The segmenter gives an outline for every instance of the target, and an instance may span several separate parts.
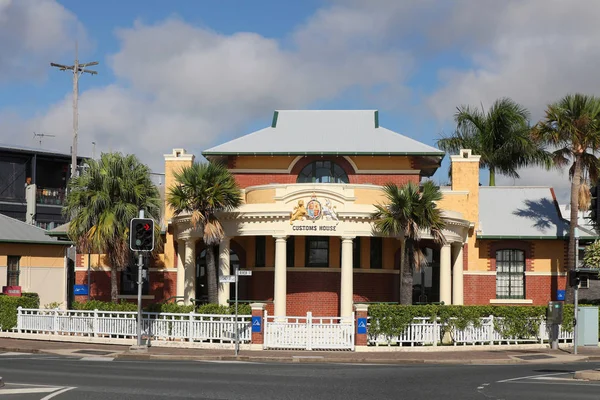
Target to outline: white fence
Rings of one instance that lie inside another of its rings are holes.
[[[445,338],[452,342],[454,346],[463,345],[480,345],[542,343],[549,341],[549,331],[544,320],[541,321],[537,334],[527,338],[517,338],[505,337],[498,331],[495,323],[502,322],[498,317],[489,316],[481,319],[481,324],[475,327],[471,324],[464,329],[447,329],[438,320],[432,321],[428,318],[414,318],[414,322],[408,326],[400,336],[368,335],[368,343],[372,346],[383,346],[401,345],[410,346],[431,345],[436,346],[443,341],[442,332],[448,331],[449,337]],[[559,329],[559,341],[565,342],[573,340],[573,332],[569,332]],[[369,324],[373,323],[369,318]]]
[[[17,315],[17,326],[12,330],[18,333],[23,333],[128,339],[137,338],[137,312],[132,312],[65,310],[52,309],[48,310],[36,309],[24,309],[19,307]],[[142,317],[142,336],[151,340],[170,341],[177,340],[195,342],[224,343],[231,343],[235,342],[236,329],[235,316],[231,315],[153,313],[143,312]],[[249,343],[251,339],[251,316],[238,316],[239,339],[241,343]]]
[[[265,310],[264,321],[264,341],[263,348],[268,349],[294,349],[317,350],[354,350],[355,335],[354,314],[350,318],[332,317],[313,317],[310,311],[305,317],[279,317],[269,316]]]

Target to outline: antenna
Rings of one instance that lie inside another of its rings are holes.
[[[45,137],[55,137],[55,135],[49,134],[42,134],[44,133],[39,134],[34,132],[33,135],[35,140],[36,137],[40,137],[39,142],[40,147],[42,147],[42,138]]]

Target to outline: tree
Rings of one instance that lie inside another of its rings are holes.
[[[442,138],[437,141],[437,146],[444,151],[455,154],[462,149],[472,149],[473,153],[481,156],[480,167],[489,169],[489,186],[495,186],[496,173],[519,179],[518,168],[533,164],[541,164],[548,165],[550,161],[548,153],[542,148],[531,141],[529,137],[529,113],[525,108],[508,98],[496,100],[488,111],[463,105],[458,107],[454,118],[457,128],[451,136]]]
[[[442,197],[440,190],[433,182],[428,181],[423,184],[421,189],[415,184],[411,182],[401,187],[391,183],[386,184],[383,189],[387,204],[376,204],[376,211],[372,216],[374,220],[375,229],[383,235],[401,238],[403,242],[401,260],[401,275],[400,304],[412,304],[413,278],[413,272],[419,268],[424,260],[424,256],[418,245],[421,238],[421,232],[426,231],[430,233],[436,243],[444,244],[446,240],[442,231],[445,224],[440,211],[436,204]]]
[[[149,168],[143,164],[133,155],[123,155],[119,153],[103,153],[99,160],[87,160],[81,174],[71,179],[68,185],[68,192],[63,212],[69,221],[68,235],[81,251],[105,255],[111,267],[111,301],[118,302],[117,272],[128,264],[130,252],[128,245],[128,233],[131,219],[137,217],[141,208],[145,211],[145,217],[160,220],[160,196],[157,188],[151,181]],[[155,235],[158,241],[159,235]]]
[[[575,230],[578,219],[580,187],[582,183],[582,175],[587,173],[592,182],[597,182],[599,170],[599,161],[595,154],[600,148],[600,98],[581,94],[569,94],[557,102],[547,106],[544,118],[532,129],[532,139],[539,144],[550,146],[556,149],[552,154],[552,159],[555,165],[560,168],[570,165],[569,172],[571,183],[569,244],[568,248],[567,269],[575,269]],[[566,302],[573,302],[573,289],[567,284]]]
[[[230,171],[224,165],[217,163],[195,163],[174,174],[176,184],[170,190],[167,199],[168,204],[172,207],[175,216],[187,213],[191,214],[191,222],[194,227],[201,226],[203,230],[203,240],[206,246],[206,257],[208,289],[208,298],[210,303],[218,303],[218,287],[215,260],[215,246],[219,244],[225,235],[218,217],[220,213],[234,210],[241,205],[242,201],[241,191]]]

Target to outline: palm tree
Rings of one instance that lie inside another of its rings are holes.
[[[404,241],[402,248],[401,265],[401,275],[400,304],[412,304],[413,272],[420,267],[424,258],[418,244],[420,240],[422,230],[429,232],[436,243],[445,244],[445,239],[442,230],[445,225],[440,209],[435,204],[443,197],[439,189],[432,181],[428,181],[423,184],[421,189],[415,184],[411,182],[401,187],[391,183],[384,185],[383,190],[388,204],[379,204],[375,206],[377,210],[373,214],[375,229],[383,235],[398,237]]]
[[[495,101],[491,108],[486,112],[482,109],[463,106],[458,107],[454,118],[457,128],[451,136],[442,138],[437,141],[437,146],[446,152],[455,154],[462,149],[472,149],[473,153],[481,156],[481,167],[489,168],[489,186],[495,186],[496,173],[519,179],[518,168],[533,164],[540,164],[549,165],[549,154],[529,139],[529,112],[523,107],[509,98],[502,98]]]
[[[105,255],[111,267],[111,301],[118,302],[117,272],[128,263],[130,254],[128,243],[128,233],[131,219],[137,217],[140,209],[144,210],[146,218],[152,218],[156,220],[160,217],[160,198],[158,190],[150,178],[150,170],[133,155],[123,155],[119,153],[103,153],[99,160],[88,159],[81,174],[71,179],[68,185],[68,192],[63,212],[69,221],[68,237],[75,242],[80,250]],[[155,239],[160,236],[155,234]]]
[[[600,148],[600,98],[581,94],[575,94],[566,96],[557,102],[547,106],[544,117],[534,128],[532,132],[532,138],[540,144],[550,146],[556,149],[552,154],[553,163],[558,167],[570,165],[569,174],[571,181],[570,218],[569,241],[567,263],[568,269],[575,269],[575,230],[578,218],[580,187],[582,183],[582,175],[587,174],[592,182],[596,182],[599,175],[599,161],[595,154]],[[566,302],[573,302],[573,289],[567,284]]]
[[[175,216],[190,212],[193,226],[201,225],[203,230],[203,240],[206,246],[206,256],[208,291],[208,298],[210,303],[218,303],[218,287],[215,260],[215,246],[219,244],[225,235],[218,217],[220,212],[232,211],[241,205],[242,201],[241,191],[230,171],[224,165],[217,163],[195,163],[174,174],[176,184],[171,188],[166,201],[173,209]]]

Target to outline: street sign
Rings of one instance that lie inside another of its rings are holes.
[[[367,318],[358,318],[357,334],[367,334]]]
[[[252,271],[250,270],[237,270],[237,275],[240,276],[252,276]]]
[[[86,285],[74,285],[74,295],[88,295],[88,286]]]
[[[222,283],[235,283],[236,281],[236,276],[234,275],[224,275],[219,277],[219,282]]]
[[[258,316],[252,316],[252,332],[260,333],[261,331],[261,323],[262,317]]]
[[[566,291],[564,290],[557,290],[557,300],[562,301],[564,301],[566,296]]]

